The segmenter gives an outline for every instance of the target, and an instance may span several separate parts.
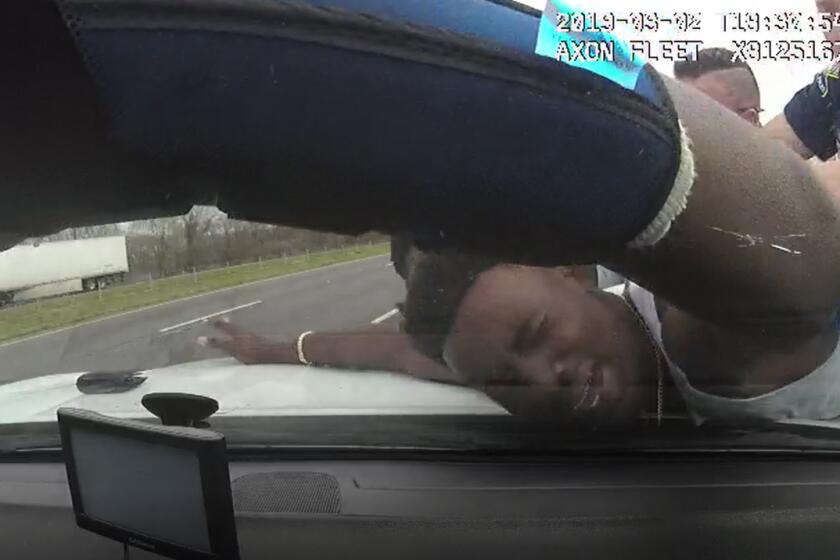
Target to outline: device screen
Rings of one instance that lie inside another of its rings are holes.
[[[93,519],[179,545],[207,552],[211,551],[206,518],[198,455],[185,449],[111,435],[78,427],[72,433],[74,459],[83,513]]]

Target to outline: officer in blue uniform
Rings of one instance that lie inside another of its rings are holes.
[[[764,132],[771,137],[782,141],[803,157],[807,159],[815,156],[824,161],[837,155],[840,126],[840,56],[840,28],[834,28],[825,33],[825,39],[834,42],[834,61],[815,77],[814,81],[800,90],[787,104],[783,113],[777,116],[764,127]],[[840,0],[817,0],[816,5],[820,13],[840,13]]]
[[[775,138],[783,141],[804,158],[815,156],[825,161],[838,153],[838,130],[840,130],[840,59],[836,59],[825,69],[816,75],[814,81],[800,90],[786,105],[783,112],[768,123],[766,132]]]

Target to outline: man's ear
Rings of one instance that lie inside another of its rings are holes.
[[[748,108],[739,113],[740,117],[756,126],[760,127],[761,125],[759,114],[759,111],[755,108]]]

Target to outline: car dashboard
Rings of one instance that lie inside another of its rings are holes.
[[[350,458],[330,459],[323,453],[306,458],[293,453],[231,458],[230,472],[241,558],[441,558],[458,557],[511,558],[580,557],[687,558],[734,557],[746,558],[835,557],[840,527],[840,461],[831,455],[817,456],[697,453],[600,455],[541,458],[513,457],[462,457],[434,454],[428,459],[379,451]],[[123,554],[120,544],[76,528],[63,463],[17,461],[0,463],[0,549],[4,558],[30,559],[67,558],[107,559]],[[132,558],[159,558],[146,550],[132,549]]]

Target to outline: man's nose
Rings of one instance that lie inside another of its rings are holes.
[[[563,363],[552,359],[547,354],[537,353],[532,353],[518,358],[516,366],[528,383],[549,387],[557,387],[568,386],[572,384],[572,376],[568,367]]]

